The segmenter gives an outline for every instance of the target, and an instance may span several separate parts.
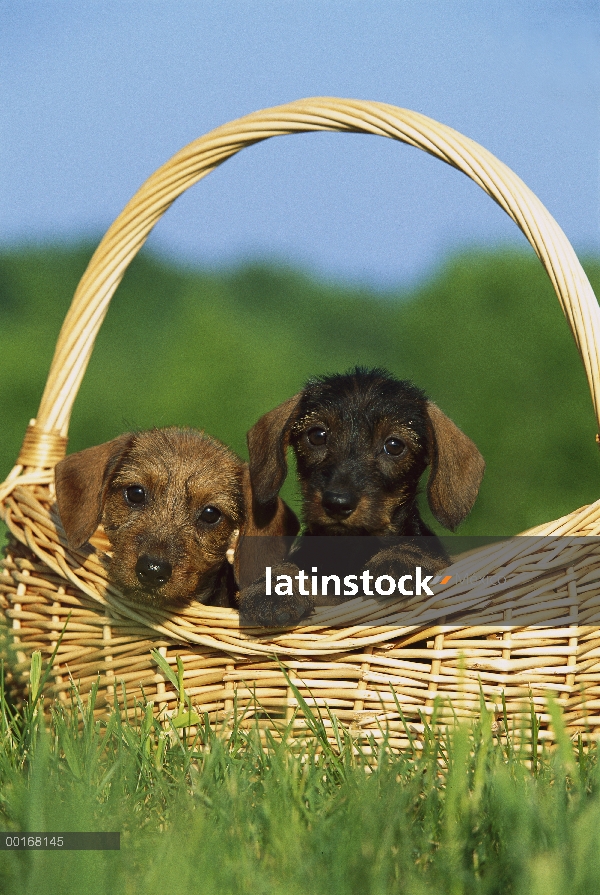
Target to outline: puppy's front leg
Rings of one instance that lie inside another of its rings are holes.
[[[309,615],[314,610],[314,602],[308,587],[308,576],[301,572],[294,563],[282,562],[272,568],[263,576],[240,592],[239,601],[240,623],[246,626],[280,627],[293,625]]]

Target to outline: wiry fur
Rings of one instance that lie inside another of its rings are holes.
[[[244,480],[247,476],[245,464],[224,445],[205,434],[192,429],[164,428],[124,435],[110,442],[71,455],[57,465],[55,475],[58,508],[69,545],[76,549],[84,544],[102,522],[113,551],[108,569],[109,579],[131,598],[141,603],[163,607],[184,605],[192,600],[230,606],[235,590],[233,572],[226,555],[245,519]],[[143,581],[138,571],[144,557],[170,571],[164,583]],[[131,506],[126,499],[127,489],[133,486],[143,487],[146,497],[142,504]],[[214,507],[220,515],[216,523],[204,522],[200,515],[206,507]]]
[[[398,380],[382,369],[355,368],[352,372],[310,380],[303,391],[261,418],[248,434],[250,475],[255,502],[274,500],[287,474],[286,452],[289,445],[295,452],[302,495],[305,534],[310,536],[329,535],[426,538],[407,547],[382,550],[370,558],[367,568],[379,574],[401,573],[419,563],[425,571],[437,572],[448,560],[441,544],[419,515],[417,500],[419,480],[427,466],[431,466],[427,492],[433,515],[446,527],[453,529],[466,517],[476,499],[485,464],[474,444],[411,382]],[[267,598],[260,583],[242,592],[240,608],[246,621],[267,624],[290,624],[312,611],[312,600]],[[315,432],[326,435],[323,445],[311,443]],[[401,447],[401,454],[394,456],[387,452],[389,445]],[[303,541],[299,555],[310,552],[310,542]]]
[[[303,518],[307,533],[314,535],[427,535],[432,533],[419,516],[416,504],[418,482],[428,462],[427,450],[428,426],[425,394],[411,383],[394,381],[383,371],[358,369],[351,374],[330,376],[308,382],[298,403],[290,431],[290,441],[295,451],[303,501]],[[322,503],[326,492],[347,493],[358,503],[348,518],[333,518]],[[382,448],[386,438],[394,435],[403,439],[409,448],[408,456],[400,461],[384,453]],[[328,432],[328,442],[321,448],[312,446],[306,436],[314,426],[323,426]]]
[[[69,544],[79,548],[102,522],[113,551],[108,569],[110,579],[127,595],[138,602],[159,606],[181,606],[193,600],[228,606],[234,589],[233,574],[225,555],[244,519],[243,464],[228,448],[208,436],[191,429],[166,428],[124,435],[106,444],[71,455],[57,465],[55,477],[58,507]],[[168,565],[171,571],[164,584],[142,583],[136,569],[142,557]],[[147,496],[142,506],[128,505],[125,494],[131,486],[141,486]],[[221,515],[215,524],[204,523],[199,516],[206,506],[214,507]]]

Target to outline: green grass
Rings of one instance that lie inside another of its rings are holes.
[[[316,735],[313,745],[290,747],[272,743],[265,749],[254,735],[236,725],[224,736],[203,727],[195,742],[184,746],[173,730],[166,732],[142,705],[134,722],[124,723],[114,713],[109,721],[96,722],[74,692],[70,705],[55,705],[46,727],[34,701],[15,713],[2,697],[0,721],[0,827],[14,831],[121,831],[120,852],[0,852],[0,891],[5,895],[28,893],[175,893],[294,895],[423,893],[528,893],[550,895],[600,891],[600,770],[595,749],[587,753],[565,738],[559,711],[553,709],[559,748],[543,752],[532,767],[525,761],[524,741],[505,730],[493,734],[489,716],[471,727],[460,726],[444,735],[430,727],[406,754],[393,755],[383,746],[357,752],[341,731],[338,747],[317,748],[326,739],[321,719],[310,716]]]

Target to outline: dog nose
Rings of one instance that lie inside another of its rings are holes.
[[[143,586],[154,589],[158,588],[166,583],[170,578],[172,574],[172,567],[170,563],[153,556],[143,555],[138,558],[135,569],[138,580]]]
[[[346,491],[324,491],[322,499],[322,504],[328,515],[335,517],[342,518],[349,516],[354,510],[358,503],[358,497],[353,493]]]

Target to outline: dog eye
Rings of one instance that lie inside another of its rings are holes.
[[[406,443],[399,438],[391,437],[384,442],[384,451],[389,455],[397,457],[403,455],[406,451]]]
[[[216,507],[212,506],[206,506],[199,515],[199,519],[204,522],[211,525],[216,524],[220,519],[222,515],[220,511]]]
[[[327,440],[327,433],[324,428],[319,426],[311,429],[307,432],[307,437],[310,443],[315,446],[321,446],[325,444]]]
[[[133,485],[124,489],[125,500],[131,507],[140,507],[146,502],[146,493],[144,488],[139,485]]]

